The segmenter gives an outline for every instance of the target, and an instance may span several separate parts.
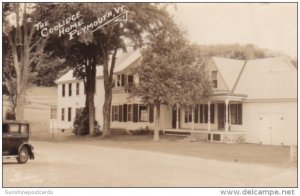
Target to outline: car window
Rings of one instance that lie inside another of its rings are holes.
[[[2,124],[2,133],[8,133],[8,124]]]
[[[25,124],[21,124],[20,127],[20,134],[23,135],[27,135],[27,130],[26,132],[27,128],[27,125]]]
[[[19,124],[10,124],[9,128],[10,126],[10,133],[14,134],[18,134],[19,132]]]

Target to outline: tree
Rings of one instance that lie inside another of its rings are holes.
[[[74,71],[73,74],[76,78],[82,79],[84,83],[86,98],[85,107],[88,114],[88,127],[86,127],[89,131],[89,135],[95,135],[95,110],[94,97],[96,82],[96,67],[97,63],[100,63],[100,59],[101,53],[94,42],[95,41],[87,41],[86,37],[81,37],[71,45],[67,53],[67,62],[71,62]],[[94,36],[88,35],[92,37]]]
[[[204,99],[208,98],[211,92],[211,86],[206,74],[204,64],[198,53],[194,52],[194,48],[186,43],[179,30],[172,35],[161,34],[154,38],[150,46],[142,52],[142,61],[139,67],[136,68],[135,72],[139,77],[139,83],[132,89],[132,95],[140,98],[146,105],[154,106],[155,110],[155,119],[154,140],[159,140],[160,116],[160,107],[162,103],[170,107],[178,105],[185,108]]]
[[[4,21],[3,22],[3,39],[7,40],[7,42],[3,42],[6,46],[8,50],[7,57],[12,59],[12,64],[14,69],[8,68],[6,70],[12,71],[11,77],[6,79],[12,84],[7,86],[15,86],[15,93],[10,92],[14,97],[15,101],[13,103],[17,120],[24,120],[24,106],[26,90],[28,86],[32,66],[39,65],[48,54],[44,52],[44,48],[47,42],[47,38],[42,37],[37,33],[34,25],[36,21],[48,19],[54,19],[60,15],[58,13],[59,9],[52,9],[58,5],[23,3],[4,3],[3,8]],[[10,67],[10,63],[4,66]]]
[[[141,4],[129,3],[125,5],[125,9],[128,10],[128,19],[126,22],[110,23],[106,25],[97,31],[102,35],[95,37],[95,41],[101,50],[101,57],[103,69],[104,80],[105,98],[103,108],[103,136],[110,135],[110,125],[111,107],[112,97],[113,75],[114,70],[117,60],[117,55],[120,50],[126,51],[128,46],[136,48],[144,45],[148,37],[154,37],[161,31],[164,26],[169,26],[168,30],[171,32],[175,26],[165,7],[158,4],[143,3]],[[106,3],[102,4],[89,4],[87,5],[97,17],[101,17],[108,11],[120,6],[124,6],[124,4],[110,3]]]

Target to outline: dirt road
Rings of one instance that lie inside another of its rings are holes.
[[[245,187],[249,186],[262,187],[295,187],[297,180],[297,172],[296,168],[283,168],[260,165],[210,160],[200,158],[137,150],[127,149],[122,149],[76,143],[57,143],[32,141],[35,148],[36,158],[23,165],[17,164],[14,159],[3,159],[3,183],[4,187]]]

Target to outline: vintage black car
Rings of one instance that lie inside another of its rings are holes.
[[[3,148],[2,156],[5,158],[9,158],[13,157],[17,159],[18,163],[25,163],[30,159],[34,159],[33,146],[28,143],[29,137],[29,123],[25,122],[18,121],[4,120],[2,124],[2,150]]]

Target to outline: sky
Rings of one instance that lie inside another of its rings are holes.
[[[246,44],[250,43],[262,48],[269,49],[278,52],[282,52],[292,57],[297,57],[297,5],[293,3],[224,3],[181,3],[177,5],[177,10],[169,8],[171,14],[180,27],[187,31],[188,38],[192,43],[205,44],[229,44],[233,43]]]

